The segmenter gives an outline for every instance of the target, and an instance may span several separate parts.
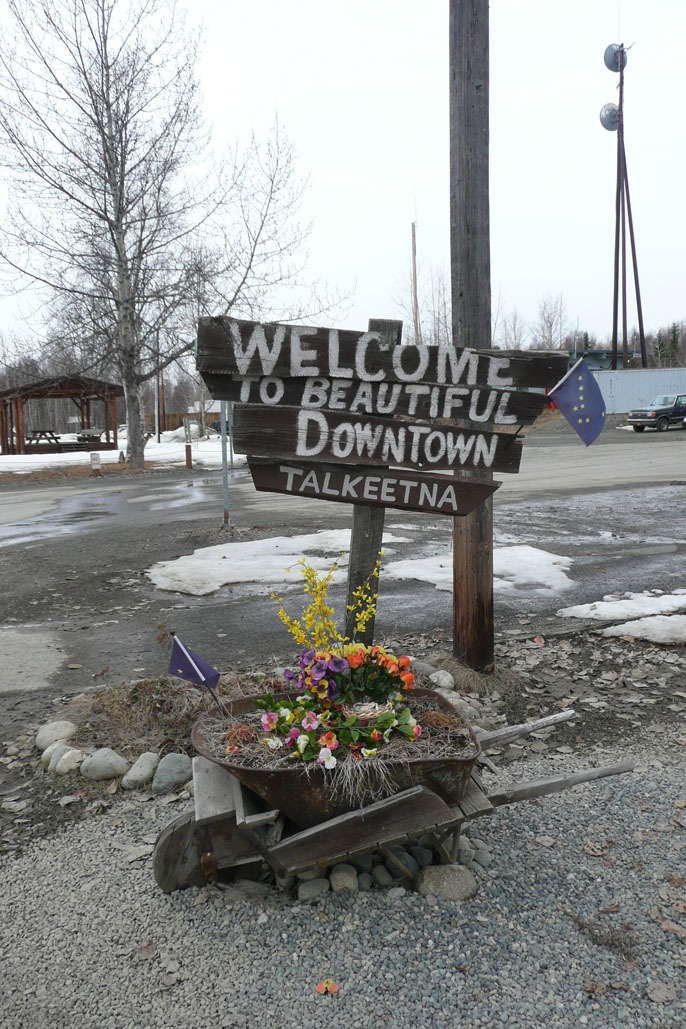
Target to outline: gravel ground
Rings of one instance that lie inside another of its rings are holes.
[[[193,889],[166,897],[153,882],[149,854],[157,832],[179,811],[179,805],[122,796],[106,811],[34,844],[20,856],[0,858],[0,973],[3,1029],[58,1029],[75,1025],[98,1029],[232,1029],[268,1025],[312,1029],[328,1022],[364,1029],[383,1023],[414,1029],[490,1027],[681,1027],[686,1024],[685,747],[677,725],[658,741],[660,760],[639,750],[635,773],[582,786],[559,795],[502,809],[470,827],[495,856],[491,869],[481,871],[477,897],[460,904],[407,893],[393,900],[384,892],[330,895],[307,905],[259,884]],[[552,754],[507,766],[507,778],[525,779],[579,767],[578,758]],[[632,755],[626,747],[588,752],[588,764],[610,764]],[[314,986],[325,977],[340,983],[338,996],[317,996]]]

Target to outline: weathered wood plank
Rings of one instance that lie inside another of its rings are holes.
[[[441,346],[409,345],[390,347],[380,338],[380,333],[262,323],[220,317],[199,319],[195,367],[202,373],[225,374],[242,377],[308,378],[313,377],[356,379],[363,381],[398,381],[490,387],[504,389],[525,386],[529,388],[551,388],[567,370],[567,354],[552,352],[454,349],[448,342]]]
[[[373,576],[381,553],[385,515],[385,505],[372,506],[356,503],[353,509],[346,595],[345,635],[351,639],[357,639],[369,647],[374,643],[375,612],[378,590],[378,576]],[[399,346],[402,339],[403,321],[369,319],[368,330],[378,332],[380,342],[391,348]],[[355,621],[357,604],[356,590],[367,589],[373,610],[362,633],[357,635]]]
[[[469,781],[467,788],[464,795],[456,806],[451,806],[451,810],[459,809],[466,821],[480,816],[493,812],[493,804],[472,775]]]
[[[364,808],[334,818],[290,837],[270,849],[268,861],[274,860],[289,871],[331,863],[350,853],[359,853],[386,845],[410,833],[429,831],[434,825],[453,822],[454,816],[448,807],[436,794],[422,786],[417,786]]]
[[[522,452],[521,442],[509,433],[482,432],[435,424],[407,423],[370,417],[360,419],[331,412],[284,409],[271,411],[267,420],[263,407],[239,404],[235,409],[234,446],[240,452],[280,460],[305,460],[359,466],[410,467],[426,471],[474,468],[513,473],[518,471]]]
[[[232,783],[236,781],[230,773],[214,762],[200,756],[195,756],[192,761],[193,775],[193,791],[196,825],[203,825],[236,813]]]
[[[592,769],[588,769],[568,775],[558,775],[538,780],[517,784],[502,790],[497,790],[487,795],[490,802],[496,807],[557,792],[563,791],[578,784],[599,779],[605,777],[623,774],[633,771],[634,767],[633,762],[624,762],[619,764]]]
[[[455,479],[446,475],[421,475],[406,471],[394,473],[366,468],[349,469],[342,466],[301,462],[272,462],[265,459],[249,458],[248,463],[256,490],[308,497],[345,503],[386,507],[452,516],[462,516],[473,510],[502,484],[496,481],[485,482],[466,478]],[[369,548],[376,560],[379,548],[372,542]]]
[[[543,728],[566,721],[575,716],[575,712],[572,708],[526,723],[522,723],[512,726],[508,726],[489,732],[477,732],[480,745],[484,750],[494,746],[499,746]]]
[[[231,790],[235,809],[236,824],[240,828],[246,827],[251,828],[256,828],[260,826],[274,824],[279,816],[279,811],[271,808],[260,798],[233,776],[227,773],[229,780],[228,785]]]
[[[409,416],[419,419],[452,418],[477,424],[514,425],[529,425],[542,412],[549,401],[546,393],[451,385],[391,383],[382,382],[362,383],[358,380],[318,377],[281,379],[273,377],[241,378],[204,371],[202,377],[213,399],[242,403],[260,404],[267,407],[295,407],[313,410],[343,410],[358,414],[388,416]]]

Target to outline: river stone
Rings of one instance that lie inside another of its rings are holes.
[[[50,772],[55,772],[56,767],[62,757],[71,750],[74,748],[66,741],[57,741],[50,750],[50,758],[47,765],[47,770]]]
[[[356,869],[351,864],[343,863],[339,863],[331,869],[329,876],[331,888],[334,892],[346,891],[358,892],[358,877]]]
[[[433,851],[427,847],[415,846],[409,846],[409,852],[420,867],[425,867],[433,862]]]
[[[435,666],[425,661],[418,659],[412,661],[411,668],[412,672],[417,676],[423,675],[427,676],[431,676],[436,670]]]
[[[358,892],[367,892],[371,890],[374,884],[374,881],[371,874],[363,870],[358,876]]]
[[[48,768],[53,755],[57,748],[61,748],[70,746],[66,740],[59,739],[55,741],[45,748],[41,756],[41,763],[44,768]]]
[[[121,783],[122,789],[135,789],[149,784],[152,780],[159,763],[159,758],[157,754],[152,752],[146,752],[141,754],[134,764],[124,776]]]
[[[461,901],[475,896],[477,889],[477,881],[471,870],[462,865],[450,864],[452,865],[432,865],[423,869],[417,881],[417,889],[419,893],[426,896],[431,894],[444,899]]]
[[[455,688],[455,683],[454,678],[450,673],[443,669],[439,669],[429,676],[429,680],[436,688],[452,690]]]
[[[71,721],[62,720],[44,724],[36,733],[35,742],[36,749],[43,751],[53,743],[59,740],[67,740],[75,736],[79,728]]]
[[[384,888],[392,886],[394,882],[393,877],[386,867],[383,865],[377,865],[372,870],[371,874],[377,886]]]
[[[298,883],[298,901],[310,901],[322,896],[330,890],[330,883],[328,878],[317,878]]]
[[[175,788],[188,782],[192,776],[192,762],[189,756],[181,753],[171,753],[164,756],[160,761],[155,772],[151,788],[153,793],[161,794],[169,792]]]
[[[79,769],[86,756],[80,749],[69,747],[67,750],[59,759],[52,770],[58,775],[65,775],[72,771]]]
[[[118,778],[124,775],[129,770],[129,762],[119,754],[110,748],[100,748],[84,760],[81,766],[81,773],[85,778],[96,781]]]

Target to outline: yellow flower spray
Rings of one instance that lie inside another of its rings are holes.
[[[304,583],[303,590],[311,599],[304,609],[300,620],[290,616],[284,607],[284,598],[271,594],[271,598],[279,601],[278,616],[298,646],[315,650],[341,650],[352,642],[350,638],[343,636],[337,627],[334,610],[328,599],[329,590],[339,566],[335,561],[327,573],[320,574],[303,558],[298,562]],[[352,595],[353,601],[346,609],[354,615],[354,638],[363,634],[367,626],[376,614],[378,583],[382,560],[380,555],[368,579],[354,590]]]

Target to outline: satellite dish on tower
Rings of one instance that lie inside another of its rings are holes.
[[[617,105],[613,103],[607,103],[602,108],[600,114],[600,121],[603,127],[609,131],[617,131],[619,119],[619,110]]]
[[[609,71],[620,72],[626,66],[627,60],[627,54],[625,48],[620,44],[611,44],[605,49],[604,56],[604,62]]]

